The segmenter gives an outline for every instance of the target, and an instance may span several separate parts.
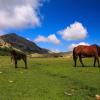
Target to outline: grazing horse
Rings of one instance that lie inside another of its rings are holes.
[[[100,47],[97,45],[86,46],[84,45],[80,45],[76,47],[73,49],[73,59],[75,63],[75,68],[76,66],[77,58],[79,57],[80,62],[84,68],[84,65],[82,61],[82,58],[89,57],[94,57],[94,65],[93,66],[95,67],[96,60],[98,63],[98,68],[99,66],[99,58],[98,58],[100,54]]]
[[[11,55],[11,62],[13,60],[15,64],[15,68],[17,68],[17,61],[22,59],[23,60],[25,64],[25,68],[27,69],[27,58],[26,54],[22,53],[24,52],[15,51],[17,50],[12,50],[10,51]]]

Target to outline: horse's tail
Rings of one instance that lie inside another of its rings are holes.
[[[76,66],[76,62],[77,58],[75,50],[75,47],[73,50],[73,59],[75,63],[75,68]]]
[[[73,50],[73,59],[74,61],[76,57],[75,54],[75,47]]]

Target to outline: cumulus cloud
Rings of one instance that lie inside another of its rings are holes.
[[[89,43],[81,42],[77,44],[73,43],[70,45],[68,47],[69,50],[73,50],[73,48],[79,45],[91,45]]]
[[[38,42],[47,42],[49,40],[45,37],[40,35],[33,41]]]
[[[55,34],[52,34],[47,37],[45,37],[40,35],[33,41],[38,42],[50,42],[54,44],[59,44],[60,42],[59,38],[58,40]]]
[[[86,37],[88,32],[87,32],[86,28],[81,24],[83,23],[77,22],[76,22],[72,24],[66,28],[57,32],[59,34],[61,34],[62,38],[66,40],[75,40],[82,39]]]
[[[58,40],[55,34],[50,35],[48,37],[48,41],[49,41],[55,44],[59,44],[60,42],[60,40]]]
[[[2,29],[13,28],[17,28],[21,27],[32,26],[34,27],[40,25],[40,19],[39,12],[39,8],[43,3],[44,0],[0,0],[0,29],[4,30]]]

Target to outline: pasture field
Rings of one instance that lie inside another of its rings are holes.
[[[10,57],[2,56],[0,56],[0,100],[95,100],[95,96],[96,94],[100,94],[100,68],[96,67],[92,67],[93,63],[93,59],[84,59],[85,66],[86,65],[88,66],[84,67],[80,67],[80,63],[78,63],[79,66],[75,68],[74,66],[73,68],[73,63],[72,59],[60,58],[29,58],[28,61],[28,69],[24,69],[24,64],[23,62],[19,62],[19,68],[17,69],[14,68],[14,65],[11,65]]]

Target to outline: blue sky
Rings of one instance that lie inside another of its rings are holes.
[[[11,2],[5,4],[5,2],[8,2],[8,0],[0,0],[1,7],[0,13],[0,17],[2,20],[0,26],[1,31],[0,29],[1,34],[7,33],[11,33],[13,32],[24,37],[33,41],[38,45],[41,47],[49,49],[55,51],[66,51],[70,50],[75,46],[79,44],[96,44],[100,45],[100,0],[44,0],[46,1],[40,0],[22,0],[22,2],[21,2],[17,0],[10,0]],[[1,5],[6,5],[6,6],[5,10]],[[11,7],[11,6],[12,4],[13,6],[13,11]]]

